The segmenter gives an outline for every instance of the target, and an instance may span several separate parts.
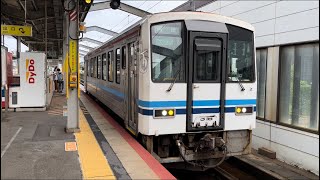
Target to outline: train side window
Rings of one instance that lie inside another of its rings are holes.
[[[116,49],[116,83],[119,84],[120,84],[120,49],[118,49],[120,48]]]
[[[93,59],[93,66],[94,64],[93,71],[94,69],[93,77],[96,78],[97,78],[97,59],[95,56]]]
[[[114,65],[113,51],[109,51],[111,52],[108,52],[108,80],[109,82],[113,82],[113,75],[114,69],[113,71],[114,66],[113,63]]]
[[[122,53],[121,51],[122,55],[121,57],[122,59],[122,69],[126,69],[126,46],[123,46],[122,49]]]
[[[90,75],[90,60],[87,60],[86,65],[87,77],[91,76]]]
[[[102,56],[102,75],[101,75],[103,80],[106,80],[107,78],[107,63],[106,54],[105,52]]]
[[[101,55],[97,56],[97,78],[100,79],[101,79]]]
[[[130,43],[129,45],[128,54],[128,59],[129,67],[131,67],[133,62],[134,48],[134,43]]]
[[[93,75],[94,71],[93,73],[94,66],[94,62],[93,58],[91,58],[90,63],[90,70],[91,68],[90,72],[90,76],[93,77]]]

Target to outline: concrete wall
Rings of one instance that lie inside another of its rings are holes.
[[[276,122],[277,90],[278,72],[279,48],[281,45],[314,41],[319,41],[319,1],[216,1],[197,10],[199,11],[210,12],[228,16],[245,21],[253,24],[256,30],[256,44],[257,48],[262,47],[268,48],[267,75],[267,88],[266,95],[267,97],[266,118]],[[278,159],[297,166],[312,171],[319,176],[319,135],[281,126],[273,123],[257,120],[257,126],[253,133],[253,148],[265,147],[277,152]]]
[[[319,1],[217,1],[198,9],[199,11],[211,12],[236,18],[253,24],[256,29],[256,46],[261,47],[292,43],[319,40]]]

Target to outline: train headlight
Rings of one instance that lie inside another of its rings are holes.
[[[166,116],[168,114],[167,111],[168,110],[163,110],[162,112],[162,116]]]
[[[154,110],[154,118],[167,118],[174,117],[175,115],[175,110],[173,109],[158,109]]]
[[[168,113],[169,116],[173,116],[174,115],[174,111],[173,110],[169,110]]]
[[[235,110],[236,115],[251,114],[253,113],[253,107],[252,106],[250,107],[236,107]]]

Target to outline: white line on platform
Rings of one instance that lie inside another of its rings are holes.
[[[21,126],[10,140],[9,142],[1,153],[1,160],[2,158],[12,143],[20,131],[21,131],[22,127]]]

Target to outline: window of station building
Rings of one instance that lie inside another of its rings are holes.
[[[113,51],[109,51],[111,52],[108,52],[108,80],[109,82],[113,82],[114,66],[114,62]]]
[[[115,63],[116,67],[116,83],[119,84],[120,84],[120,61],[121,63],[120,58],[120,49],[118,49],[120,48],[116,49],[116,65]]]
[[[90,72],[92,78],[93,77],[94,71],[94,60],[95,59],[91,58],[90,63],[90,70],[91,68]]]
[[[101,55],[97,56],[97,78],[100,79],[101,79],[101,64],[102,66],[101,61],[101,56],[99,56]]]
[[[175,82],[185,82],[185,65],[183,52],[184,32],[184,27],[182,22],[169,22],[167,23],[156,24],[151,26],[151,39],[152,43],[151,50],[152,51],[151,58],[151,65],[152,69],[151,74],[153,82],[171,82],[175,80]]]
[[[227,62],[228,66],[227,72],[228,82],[237,82],[239,81],[244,82],[252,82],[255,80],[254,57],[253,34],[253,32],[236,26],[231,25],[227,25],[228,31],[229,31],[228,54]]]
[[[123,46],[121,50],[121,51],[122,56],[121,54],[122,61],[122,69],[126,69],[126,46]]]
[[[103,80],[107,80],[107,61],[106,54],[105,52],[102,56],[102,78]]]
[[[265,117],[265,113],[266,93],[266,89],[267,63],[267,49],[257,49],[256,52],[257,72],[257,109],[256,114],[258,119],[264,119]]]
[[[319,131],[319,60],[319,43],[312,44],[308,44],[281,47],[280,51],[280,68],[279,99],[278,107],[279,111],[279,123],[291,126],[306,129],[313,131]]]

